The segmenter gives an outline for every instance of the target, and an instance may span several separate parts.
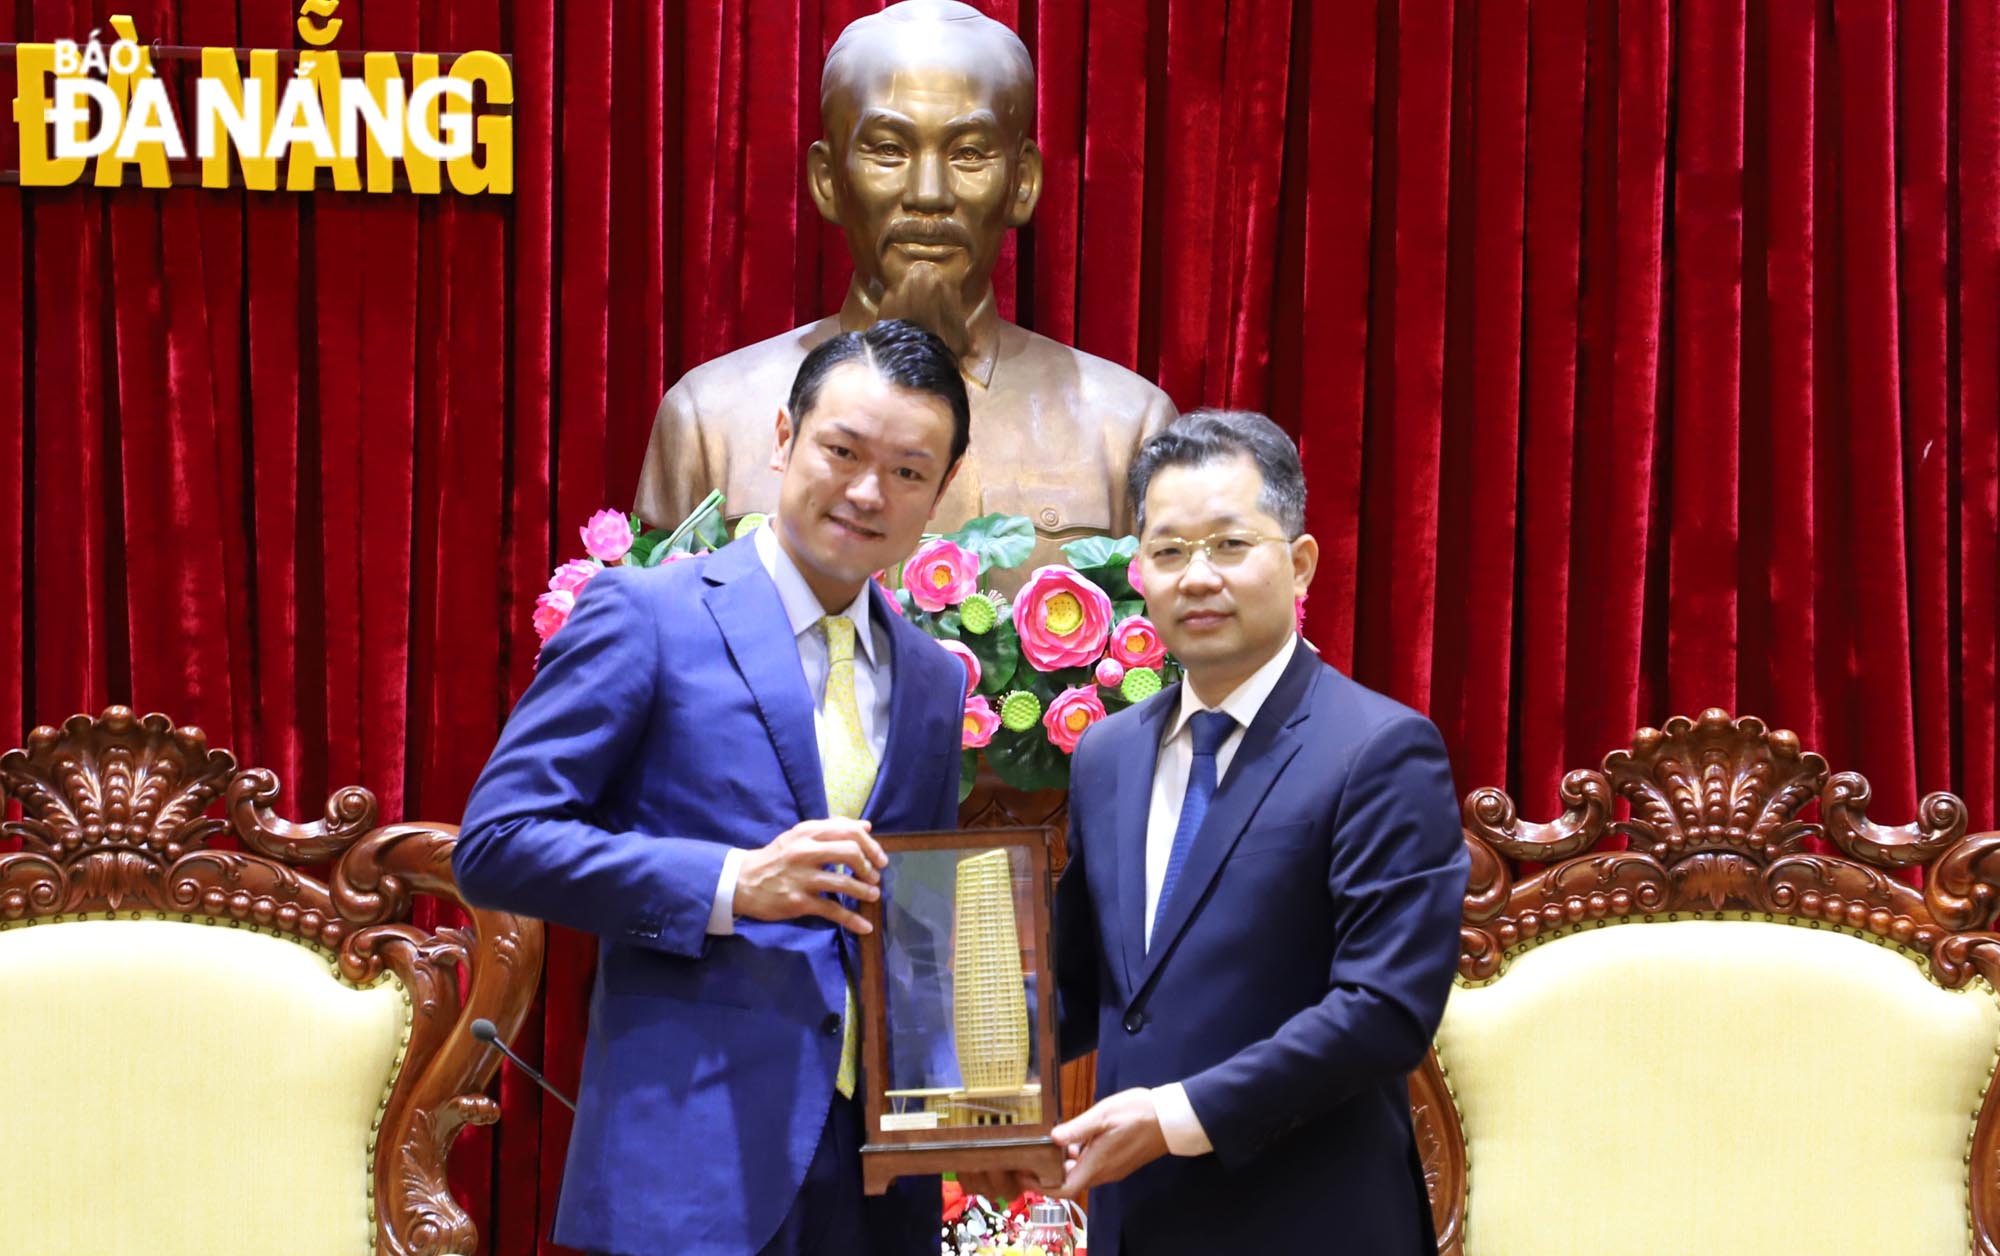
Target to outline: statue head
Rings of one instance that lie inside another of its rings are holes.
[[[959,353],[966,349],[965,318],[986,295],[1007,229],[1028,223],[1041,190],[1042,156],[1032,140],[1034,73],[1026,48],[1010,28],[955,0],[906,0],[849,24],[829,52],[823,68],[821,102],[824,138],[812,146],[807,162],[811,195],[823,216],[842,227],[861,287],[885,318],[905,317],[932,329]]]

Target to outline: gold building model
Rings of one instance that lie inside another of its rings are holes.
[[[954,1039],[962,1084],[961,1088],[890,1092],[891,1099],[920,1100],[941,1127],[1031,1124],[1041,1120],[1041,1086],[1029,1081],[1029,1018],[1009,850],[999,849],[968,856],[957,864],[952,968],[954,977]]]

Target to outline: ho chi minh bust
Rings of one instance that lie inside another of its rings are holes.
[[[671,527],[715,487],[724,490],[731,515],[774,509],[779,476],[772,468],[774,427],[798,367],[809,349],[836,333],[896,316],[926,325],[960,353],[973,421],[970,451],[940,505],[935,526],[947,531],[980,514],[1002,512],[1029,517],[1040,533],[1032,565],[1061,560],[1060,543],[1093,533],[1124,534],[1133,526],[1124,477],[1136,448],[1176,413],[1163,391],[1128,370],[1005,321],[997,313],[990,279],[1007,229],[1028,223],[1042,187],[1042,157],[1032,138],[1035,74],[1025,46],[1009,28],[954,0],[907,0],[847,26],[823,66],[821,108],[825,137],[811,146],[806,164],[811,195],[824,217],[842,227],[854,264],[854,277],[839,313],[712,360],[685,374],[659,404],[635,507],[650,524]]]

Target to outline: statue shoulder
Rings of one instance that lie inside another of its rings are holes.
[[[829,318],[810,323],[715,357],[687,371],[667,392],[661,408],[691,413],[718,412],[734,408],[742,398],[757,398],[760,413],[783,401],[807,352],[837,331],[837,320]]]
[[[1067,359],[1075,373],[1079,397],[1086,413],[1096,416],[1109,427],[1128,432],[1134,439],[1149,435],[1178,414],[1169,396],[1151,381],[1121,365],[1025,329],[1020,329],[1027,340],[1023,364],[1030,370],[1043,369],[1054,359]]]
[[[664,395],[657,408],[634,503],[639,516],[657,526],[669,526],[686,516],[711,489],[723,489],[732,512],[772,509],[776,480],[766,470],[776,413],[786,400],[798,368],[809,349],[833,333],[836,322],[828,318],[724,354],[687,371]]]

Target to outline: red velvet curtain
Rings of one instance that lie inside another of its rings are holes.
[[[2000,546],[2000,4],[1974,0],[986,0],[1036,55],[1048,189],[1000,271],[1001,307],[1023,323],[1154,376],[1179,403],[1265,407],[1301,436],[1324,560],[1310,630],[1331,660],[1434,715],[1453,749],[1461,789],[1504,781],[1532,816],[1552,813],[1558,776],[1622,744],[1635,726],[1713,705],[1762,716],[1875,783],[1877,818],[1908,819],[1920,789],[1953,788],[1996,824],[1996,608]],[[872,0],[367,0],[346,10],[342,48],[501,49],[515,58],[519,193],[511,199],[0,189],[0,416],[0,657],[0,730],[123,702],[166,711],[284,779],[294,813],[315,814],[330,787],[366,783],[392,814],[453,819],[531,665],[527,606],[592,509],[630,501],[655,401],[684,368],[832,309],[848,264],[801,189],[822,51]],[[494,1253],[545,1251],[567,1116],[508,1076],[503,1126],[464,1147],[462,1183]],[[142,39],[291,47],[295,12],[279,0],[133,0]],[[546,1009],[522,1045],[574,1086],[590,949],[569,935],[552,945]],[[110,16],[84,0],[0,0],[0,28],[23,40],[80,37]]]

